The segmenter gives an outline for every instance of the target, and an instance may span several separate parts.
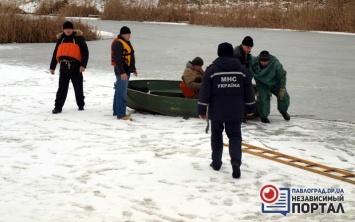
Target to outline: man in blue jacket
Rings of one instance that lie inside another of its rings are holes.
[[[218,45],[218,58],[206,69],[198,99],[198,114],[201,119],[206,119],[207,108],[208,106],[208,117],[211,121],[211,136],[212,162],[210,165],[214,170],[218,171],[222,165],[223,141],[223,134],[224,127],[229,140],[229,151],[233,172],[232,174],[233,178],[239,178],[241,174],[240,169],[242,154],[241,146],[242,142],[241,124],[244,118],[244,108],[246,104],[247,114],[249,117],[256,111],[255,104],[255,98],[250,77],[246,68],[242,65],[238,59],[233,57],[233,48],[231,44],[225,42]]]

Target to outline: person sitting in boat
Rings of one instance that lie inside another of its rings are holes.
[[[200,57],[197,57],[192,60],[193,61],[189,61],[186,63],[186,67],[183,73],[182,80],[183,80],[180,85],[181,88],[185,97],[188,98],[192,98],[197,99],[198,97],[198,93],[201,87],[202,78],[204,74],[204,71],[202,67],[204,62],[203,61]]]

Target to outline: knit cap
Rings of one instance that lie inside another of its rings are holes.
[[[264,50],[265,51],[261,51],[259,55],[259,60],[262,61],[268,61],[270,58],[270,53],[269,52]]]
[[[123,26],[120,30],[120,35],[127,34],[131,34],[131,33],[130,29],[126,26]]]
[[[253,45],[253,39],[249,36],[247,36],[243,39],[242,44],[243,45],[253,47],[254,43]]]
[[[203,66],[204,62],[203,61],[200,57],[195,57],[191,62],[192,65],[201,66]]]
[[[219,44],[217,54],[219,55],[217,56],[224,57],[232,57],[233,55],[233,46],[229,43],[226,42]]]
[[[63,30],[66,29],[73,29],[73,25],[72,22],[68,21],[67,21],[63,23]]]

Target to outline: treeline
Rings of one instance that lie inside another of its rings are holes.
[[[355,33],[355,0],[233,0],[171,0],[149,1],[106,0],[103,10],[99,11],[93,0],[84,0],[80,5],[77,1],[63,0],[47,0],[40,3],[32,16],[26,15],[16,5],[0,4],[0,43],[17,42],[55,42],[55,33],[61,31],[61,27],[65,17],[83,17],[94,16],[104,20],[154,21],[163,22],[186,22],[190,24],[208,26],[237,27],[262,28],[291,29],[306,31],[330,31]],[[92,40],[100,38],[94,29],[80,21],[74,22],[75,27],[85,32],[87,40]],[[52,15],[59,16],[54,18],[45,17],[41,15]]]

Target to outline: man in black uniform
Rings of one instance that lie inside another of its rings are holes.
[[[211,167],[217,171],[221,168],[222,163],[223,143],[223,134],[224,127],[229,140],[229,152],[231,159],[231,163],[233,171],[232,175],[235,179],[240,177],[240,169],[242,154],[241,145],[242,141],[241,126],[244,116],[244,107],[246,104],[247,114],[250,117],[255,111],[255,98],[252,87],[251,78],[246,68],[242,65],[238,59],[233,57],[233,46],[229,43],[221,43],[218,47],[218,58],[206,69],[198,99],[198,114],[201,119],[206,119],[207,106],[208,108],[208,117],[211,121],[211,137],[212,159]]]

